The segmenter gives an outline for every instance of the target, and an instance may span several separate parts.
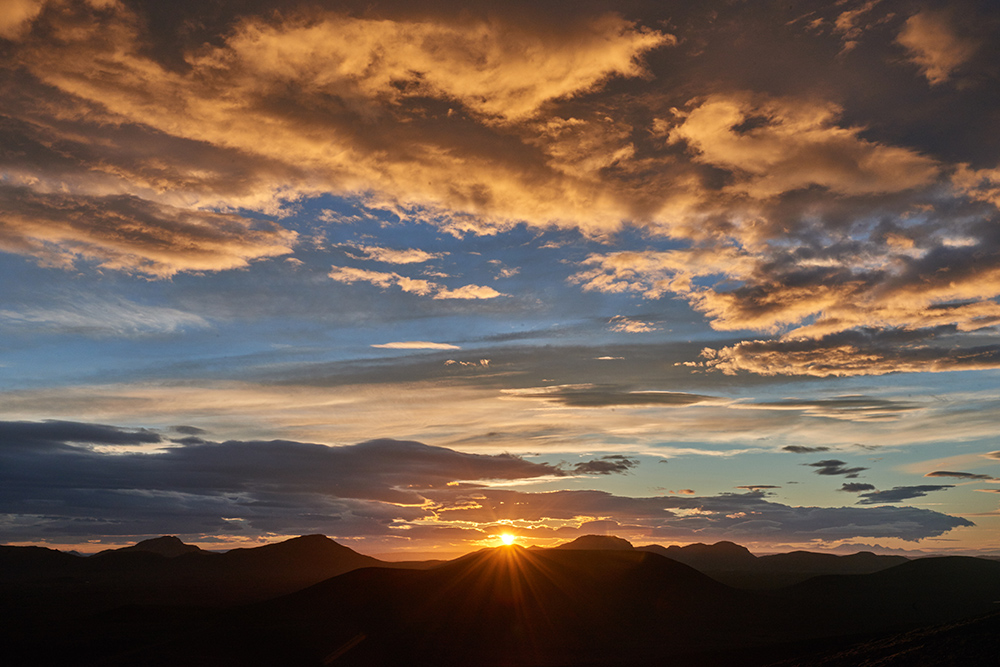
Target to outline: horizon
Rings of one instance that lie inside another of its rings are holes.
[[[306,537],[321,537],[363,555],[387,562],[396,562],[430,560],[453,560],[482,550],[509,547],[529,549],[547,549],[560,548],[586,538],[608,538],[616,540],[624,539],[613,535],[586,534],[571,539],[540,544],[527,544],[512,533],[503,533],[496,538],[495,543],[476,547],[466,551],[434,552],[406,552],[396,551],[381,553],[369,553],[357,550],[350,545],[321,534],[290,536],[271,541],[221,546],[217,543],[198,543],[185,541],[175,535],[161,535],[130,543],[107,546],[97,550],[83,551],[73,548],[61,548],[48,544],[8,544],[0,546],[39,546],[87,557],[110,551],[136,546],[142,543],[168,538],[178,540],[185,545],[198,547],[202,551],[212,553],[225,553],[232,550],[269,546]],[[720,544],[732,544],[746,550],[756,557],[805,551],[812,553],[843,556],[864,553],[887,556],[901,556],[909,558],[940,557],[946,555],[961,555],[991,559],[1000,559],[1000,554],[989,554],[974,552],[963,554],[944,554],[913,550],[889,549],[874,545],[856,544],[842,545],[830,550],[820,548],[805,550],[793,548],[764,551],[753,551],[741,544],[727,540],[710,543],[698,542],[633,544],[625,539],[631,549],[639,550],[656,546],[664,548],[698,546],[716,547]]]
[[[529,2],[318,0],[162,4],[145,0],[17,0],[0,10],[0,458],[0,543],[96,551],[166,534],[221,550],[319,533],[366,555],[456,554],[494,545],[509,531],[520,544],[546,546],[588,534],[615,534],[635,544],[738,543],[756,552],[865,548],[893,553],[1000,555],[1000,132],[1000,8],[972,0],[794,0],[788,3],[589,2],[567,8]]]

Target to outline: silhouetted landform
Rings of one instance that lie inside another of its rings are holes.
[[[801,551],[757,557],[744,547],[730,542],[723,541],[712,545],[698,543],[681,547],[677,546],[664,547],[657,545],[641,546],[636,549],[657,553],[695,568],[719,581],[738,588],[757,589],[777,588],[799,583],[820,575],[845,574],[871,574],[909,561],[904,556],[886,556],[865,552],[848,555],[825,554]]]
[[[201,551],[172,556],[130,548],[85,558],[30,547],[1,547],[4,663],[18,665],[279,665],[283,666],[452,665],[757,665],[868,664],[946,645],[952,664],[994,664],[996,641],[971,641],[997,629],[997,602],[1000,598],[1000,563],[984,559],[951,557],[910,560],[874,573],[824,575],[776,590],[735,589],[653,549],[635,549],[619,538],[594,537],[552,549],[525,549],[517,546],[486,549],[445,563],[386,563],[361,555],[322,536],[308,536],[269,546],[217,554]],[[704,563],[727,564],[724,554],[748,563],[738,544],[724,543],[679,549],[688,558],[701,553]],[[323,569],[350,568],[337,574],[266,599],[260,592],[305,579],[289,571],[300,567],[315,576]],[[770,567],[802,567],[808,557],[790,553],[791,559],[763,560]],[[122,603],[121,581],[130,582],[132,599]],[[90,595],[75,598],[66,592],[87,585]],[[192,580],[210,589],[194,595]],[[893,665],[938,663],[886,662]],[[240,584],[249,591],[234,595]]]
[[[198,546],[186,544],[175,536],[163,536],[161,537],[145,540],[131,546],[118,549],[106,550],[98,553],[97,556],[114,552],[119,552],[139,551],[155,553],[165,557],[175,557],[189,553],[193,553],[202,551]]]
[[[881,638],[826,652],[815,652],[807,656],[782,662],[774,667],[914,667],[918,666],[935,667],[950,665],[976,667],[994,664],[1000,659],[1000,611],[971,619],[923,628]]]
[[[96,613],[127,605],[171,605],[228,606],[263,600],[286,594],[355,569],[365,567],[430,567],[434,562],[385,562],[356,552],[322,535],[310,535],[260,547],[236,549],[223,553],[208,552],[170,539],[149,540],[130,547],[104,551],[89,557],[74,556],[39,547],[0,547],[0,589],[6,598],[24,598],[23,613],[16,615],[30,619],[69,618],[83,610]]]
[[[585,535],[574,540],[557,546],[556,549],[585,550],[630,550],[634,549],[633,545],[625,539],[614,536],[590,535]]]

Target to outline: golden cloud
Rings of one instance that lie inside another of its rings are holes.
[[[971,58],[977,49],[976,45],[956,35],[946,13],[924,10],[910,17],[905,23],[897,38],[898,43],[907,49],[911,61],[918,66],[923,74],[933,86],[947,81],[955,70]]]
[[[236,215],[173,207],[126,195],[98,197],[35,192],[28,188],[0,186],[0,249],[34,256],[45,265],[69,268],[79,258],[95,262],[99,267],[164,278],[182,271],[219,271],[244,267],[252,261],[290,253],[297,237],[295,233],[270,222],[255,221]]]
[[[682,123],[669,134],[672,141],[685,141],[696,153],[696,160],[735,171],[738,177],[731,190],[743,192],[759,199],[815,185],[839,194],[856,195],[895,192],[928,184],[938,175],[936,161],[907,149],[861,139],[859,127],[840,127],[835,122],[841,110],[833,104],[796,99],[773,99],[744,96],[712,95],[690,112]]]

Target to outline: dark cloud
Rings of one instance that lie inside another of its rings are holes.
[[[865,491],[873,491],[877,488],[874,485],[865,483],[844,483],[839,490],[841,491],[853,493],[859,493]]]
[[[206,434],[207,431],[198,427],[186,425],[177,425],[170,427],[172,431],[186,435],[196,436],[199,435]]]
[[[846,467],[846,462],[839,460],[833,459],[831,460],[825,460],[809,464],[801,464],[807,466],[816,468],[815,473],[822,475],[843,475],[849,478],[856,478],[860,472],[869,469],[864,467]]]
[[[639,464],[640,460],[622,455],[609,455],[588,461],[574,464],[572,469],[574,473],[581,474],[599,475],[620,474],[626,473]]]
[[[147,429],[130,429],[98,424],[53,420],[41,422],[22,422],[0,421],[0,456],[4,451],[27,450],[40,453],[55,450],[74,452],[77,448],[73,445],[98,445],[111,446],[148,445],[162,443],[161,435]]]
[[[819,446],[815,447],[795,445],[790,445],[782,447],[782,451],[799,454],[806,453],[824,452],[830,450],[830,448],[825,446]]]
[[[919,485],[917,486],[909,486],[895,487],[889,490],[883,491],[874,491],[860,494],[862,498],[857,504],[872,504],[895,503],[914,498],[926,496],[930,492],[953,488],[953,485]]]
[[[780,401],[755,403],[752,405],[776,409],[791,409],[802,410],[811,415],[840,419],[861,420],[884,420],[897,414],[920,409],[921,405],[914,403],[882,399],[861,395],[847,395],[821,399],[787,399]]]
[[[923,475],[926,477],[945,477],[976,480],[988,480],[997,479],[992,476],[984,474],[977,474],[965,472],[941,471],[934,471]]]
[[[781,486],[771,485],[743,485],[734,487],[738,489],[743,489],[751,491],[755,491],[781,488]]]
[[[0,424],[0,511],[12,517],[9,532],[26,537],[45,534],[82,535],[88,532],[112,534],[185,533],[244,531],[299,532],[310,528],[333,535],[388,530],[393,521],[407,521],[428,516],[429,509],[420,508],[427,490],[439,487],[465,491],[476,480],[513,480],[566,475],[561,469],[508,455],[477,455],[405,441],[375,440],[343,448],[289,441],[245,441],[209,442],[194,436],[156,453],[106,453],[72,443],[125,444],[160,442],[158,435],[103,426],[59,422],[43,424],[8,422]]]
[[[616,386],[578,385],[564,385],[532,389],[508,390],[508,394],[523,398],[541,399],[571,407],[657,406],[676,406],[680,407],[715,400],[710,396],[680,392],[660,391],[629,391]]]
[[[845,536],[914,539],[940,534],[969,522],[931,511],[908,508],[855,509],[786,506],[766,500],[763,485],[747,493],[698,498],[686,489],[683,496],[631,498],[594,490],[565,490],[530,494],[476,483],[484,480],[513,481],[565,475],[561,469],[508,455],[477,455],[405,441],[375,440],[343,448],[288,441],[246,441],[208,442],[199,438],[152,453],[111,453],[70,444],[79,442],[115,444],[160,442],[153,433],[89,424],[3,422],[4,446],[0,451],[0,512],[4,513],[7,539],[67,539],[98,535],[199,534],[322,533],[343,536],[408,536],[416,520],[436,518],[457,537],[481,538],[483,528],[467,523],[490,524],[502,520],[569,520],[582,516],[600,517],[653,534],[691,537],[755,535],[755,539],[838,539]],[[627,457],[614,455],[580,465],[609,463],[614,472],[626,472],[634,463]],[[591,472],[602,474],[606,468],[597,464]]]

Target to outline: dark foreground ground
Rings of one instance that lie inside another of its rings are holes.
[[[912,560],[826,559],[805,555],[760,565],[724,542],[684,556],[716,577],[653,550],[601,548],[602,542],[577,545],[591,548],[532,550],[515,547],[489,549],[447,562],[389,564],[365,557],[317,535],[269,547],[212,555],[169,542],[86,558],[40,549],[0,547],[0,606],[4,665],[278,665],[283,666],[366,665],[760,665],[805,666],[1000,665],[1000,562],[954,557]],[[764,586],[767,581],[796,582],[790,585]]]

